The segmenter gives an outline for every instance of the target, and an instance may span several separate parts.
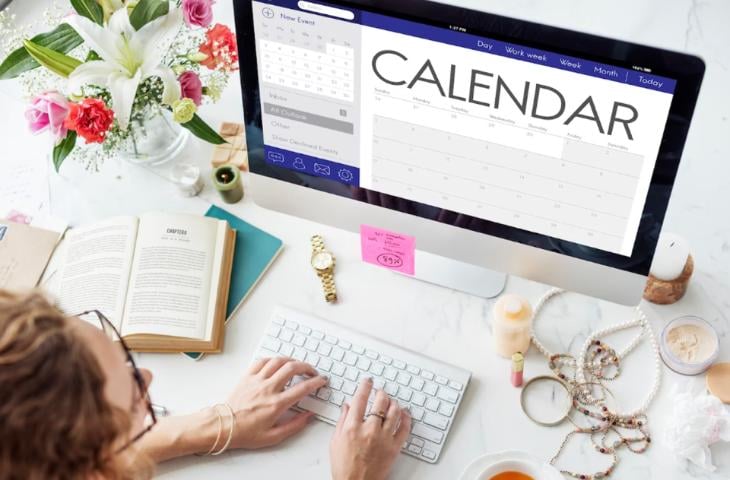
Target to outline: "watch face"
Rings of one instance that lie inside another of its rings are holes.
[[[315,269],[320,270],[325,270],[333,266],[334,262],[334,259],[331,253],[327,252],[318,252],[313,255],[312,260],[312,265]]]

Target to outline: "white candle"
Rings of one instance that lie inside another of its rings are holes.
[[[171,173],[171,178],[177,185],[183,195],[192,197],[197,195],[202,191],[204,184],[198,167],[190,164],[179,164],[174,166]]]
[[[678,235],[666,232],[662,232],[659,238],[651,269],[651,274],[659,280],[670,281],[675,280],[682,274],[688,259],[690,252],[688,242]]]

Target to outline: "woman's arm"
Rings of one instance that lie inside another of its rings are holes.
[[[200,453],[205,453],[209,451],[216,439],[219,429],[219,418],[214,408],[210,407],[193,414],[181,416],[163,417],[151,431],[140,440],[140,449],[156,463],[160,463],[170,459]],[[226,434],[225,430],[222,435]]]

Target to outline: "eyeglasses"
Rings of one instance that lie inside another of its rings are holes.
[[[150,398],[145,381],[134,360],[131,351],[121,336],[116,328],[108,318],[98,310],[88,310],[76,316],[94,326],[98,326],[110,340],[121,345],[126,358],[126,362],[130,369],[137,392],[133,392],[132,405],[136,405],[139,400],[143,399],[146,405],[147,411],[150,421],[144,429],[133,437],[117,451],[118,453],[126,449],[136,442],[151,430],[157,422],[157,417]]]

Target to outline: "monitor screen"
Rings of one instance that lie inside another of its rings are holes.
[[[248,143],[254,172],[553,251],[641,273],[647,273],[678,162],[675,158],[663,183],[657,181],[657,164],[678,80],[647,65],[630,65],[577,55],[567,49],[549,48],[533,41],[520,42],[496,30],[491,36],[457,24],[446,25],[351,5],[291,0],[252,1],[258,93],[254,128]],[[660,189],[651,196],[652,181]]]

